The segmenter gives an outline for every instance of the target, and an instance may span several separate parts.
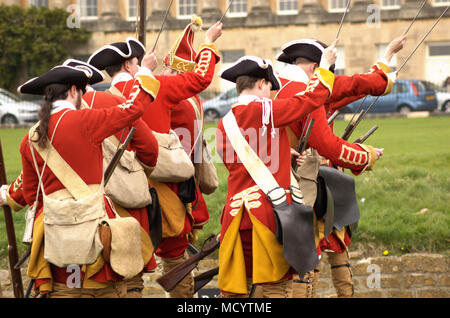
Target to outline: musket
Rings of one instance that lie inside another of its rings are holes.
[[[366,134],[360,137],[353,142],[354,143],[363,143],[379,128],[377,125],[374,125]]]
[[[366,95],[363,100],[354,114],[348,125],[345,130],[343,136],[347,137],[347,141],[353,131],[355,129],[356,125],[354,125],[354,118],[357,113],[359,113],[367,97]],[[415,16],[402,35],[407,35],[407,34],[413,25],[423,8],[427,1],[428,0],[424,0],[421,6]],[[379,95],[375,100],[369,107],[369,109],[372,108],[379,98]],[[362,114],[363,113],[358,114],[361,116]],[[350,126],[353,125],[353,127]],[[341,138],[344,139],[343,137]]]
[[[230,8],[233,1],[234,0],[230,0],[228,5],[225,11],[222,16],[219,20],[221,22],[222,22],[225,16]]]
[[[348,141],[348,140],[353,132],[356,128],[357,126],[362,120],[369,111],[373,106],[378,99],[379,97],[379,95],[372,104],[365,110],[363,109],[358,115],[357,119],[350,122],[347,128],[344,132],[341,138],[344,140]]]
[[[402,70],[405,65],[410,59],[416,51],[425,40],[447,11],[450,7],[450,6],[447,6],[445,10],[443,12],[428,31],[421,40],[418,44],[412,51],[396,72],[397,74]],[[358,117],[358,124],[362,119],[377,102],[381,96],[377,96],[377,97],[365,111],[365,112]],[[354,130],[354,127],[353,129],[350,133]],[[357,123],[355,126],[356,127]]]
[[[337,109],[328,119],[328,125],[330,125],[335,119],[339,114],[339,112]]]
[[[219,267],[216,267],[212,269],[195,276],[194,279],[194,294],[197,292],[207,284],[213,279],[213,277],[217,275],[219,271]]]
[[[153,52],[154,52],[160,36],[164,26],[169,12],[173,2],[173,0],[171,0],[168,7],[167,7],[162,23],[156,39],[153,48]]]
[[[146,44],[146,0],[139,0],[139,21],[138,30],[139,28],[138,34],[138,38],[141,43],[145,46]]]
[[[313,117],[308,123],[309,116],[309,114],[306,122],[309,124],[303,129],[301,137],[300,135],[299,143],[296,150],[301,155],[305,150],[312,130],[314,123],[315,119]],[[295,157],[294,156],[291,160],[291,166],[294,170],[295,172],[297,169],[297,163],[295,159]]]
[[[11,209],[7,204],[3,208],[6,227],[7,232],[8,246],[8,253],[10,272],[13,286],[13,290],[15,298],[23,298],[24,296],[23,284],[20,269],[15,269],[15,265],[18,261],[18,253],[13,219]],[[6,172],[2,149],[1,142],[0,140],[0,184],[7,184]]]
[[[15,264],[14,269],[19,270],[20,268],[27,259],[31,254],[31,245],[24,254],[18,261],[18,262]]]
[[[355,126],[355,117],[359,112],[359,117],[362,113],[361,109],[367,97],[366,95],[363,100],[358,107],[358,108],[354,113],[348,125],[347,125],[341,138],[347,141],[352,131],[354,130]]]
[[[171,291],[190,273],[197,267],[200,260],[204,258],[212,253],[218,248],[220,244],[219,235],[212,235],[206,239],[201,250],[196,254],[192,256],[185,261],[179,264],[163,275],[156,280],[159,285],[167,292]]]
[[[115,168],[119,162],[129,143],[130,143],[134,133],[137,129],[134,127],[132,127],[123,144],[120,144],[111,161],[108,165],[104,173],[104,185],[106,185],[114,171]]]
[[[341,29],[345,19],[347,13],[351,2],[351,0],[348,0],[347,3],[345,10],[341,19],[341,21],[337,32],[336,35],[335,39],[338,39]]]
[[[432,26],[428,32],[427,32],[419,43],[409,55],[405,60],[398,70],[396,71],[397,73],[400,72],[405,65],[413,55],[419,47],[425,40],[444,15],[450,7],[450,6],[447,6],[446,8]]]

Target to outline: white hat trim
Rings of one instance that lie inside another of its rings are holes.
[[[89,65],[91,61],[94,56],[95,56],[100,52],[106,49],[110,49],[114,51],[124,58],[129,58],[132,54],[132,49],[129,41],[133,41],[142,47],[145,53],[145,48],[141,42],[132,37],[127,37],[126,42],[128,49],[129,53],[128,54],[124,54],[121,50],[116,47],[109,44],[104,46],[100,48],[92,54],[88,60]]]
[[[299,40],[294,40],[290,42],[287,43],[281,47],[282,52],[283,51],[288,47],[295,44],[307,44],[315,46],[317,48],[323,53],[324,49],[316,40],[310,39],[303,39]],[[281,54],[282,53],[278,54],[281,55]]]

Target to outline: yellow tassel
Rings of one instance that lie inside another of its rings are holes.
[[[203,25],[202,18],[198,16],[194,15],[191,18],[191,28],[193,32],[196,32],[201,30]]]

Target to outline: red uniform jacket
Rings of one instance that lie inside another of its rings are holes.
[[[131,125],[115,133],[115,137],[122,142],[124,141],[130,130],[131,126],[135,127],[136,130],[130,143],[127,148],[127,150],[136,152],[137,157],[143,164],[149,168],[153,167],[156,165],[158,153],[158,144],[156,139],[146,124],[139,118]],[[123,98],[109,93],[101,92],[87,92],[83,97],[84,101],[89,108],[99,109],[102,108],[110,108],[127,101]],[[149,222],[146,208],[141,208],[139,209],[126,209],[130,214],[132,216],[137,219],[141,226],[149,236]],[[149,272],[155,269],[157,265],[153,256],[143,270]]]
[[[351,170],[353,174],[357,175],[367,169],[371,169],[375,161],[376,156],[372,147],[366,145],[352,144],[336,136],[328,124],[327,117],[335,111],[345,106],[349,103],[366,95],[372,95],[376,96],[381,95],[388,94],[392,87],[392,83],[385,73],[390,71],[388,67],[382,63],[376,63],[367,74],[356,74],[352,76],[336,76],[332,96],[326,101],[325,106],[318,109],[312,112],[310,118],[314,118],[315,122],[307,145],[317,150],[319,154],[329,160],[334,164]],[[338,252],[343,252],[351,242],[349,234],[346,231],[343,243],[333,232],[329,234],[328,242],[324,237],[319,243],[318,252],[328,249]],[[278,98],[288,98],[294,95],[298,90],[302,90],[306,88],[306,83],[299,81],[295,81],[292,77],[289,79],[283,78],[281,74],[282,89],[278,93]],[[299,121],[289,125],[291,145],[292,148],[297,148],[299,138],[306,121],[306,116]],[[300,73],[304,71],[296,66],[289,66],[292,68],[297,68]]]
[[[291,155],[289,141],[286,130],[288,126],[322,105],[329,96],[331,91],[318,80],[314,89],[303,94],[298,94],[291,98],[273,101],[273,120],[269,124],[265,135],[261,136],[262,105],[260,101],[254,100],[246,105],[238,103],[231,110],[235,116],[239,127],[247,132],[256,131],[256,138],[249,143],[271,171],[281,188],[289,189],[291,183],[290,160]],[[233,211],[236,207],[232,203],[234,195],[252,187],[256,185],[242,163],[238,162],[236,154],[226,136],[222,121],[217,126],[216,140],[217,144],[217,150],[229,172],[227,200],[221,217],[222,229],[222,238],[233,218]],[[271,204],[259,189],[261,196],[259,200],[262,204],[259,208],[252,209],[252,213],[275,234],[275,223]],[[252,228],[249,218],[244,218],[239,229],[244,230]],[[273,138],[270,136],[272,122],[277,131]],[[246,136],[247,142],[252,137]]]
[[[103,178],[102,161],[102,149],[101,144],[104,139],[129,126],[141,116],[153,99],[150,95],[141,90],[132,103],[128,102],[117,107],[98,109],[86,109],[74,111],[68,111],[60,123],[54,138],[53,145],[60,155],[83,180],[87,184],[100,184]],[[23,193],[27,204],[31,206],[35,202],[38,182],[38,178],[30,150],[27,133],[21,144],[20,150],[22,158],[23,174]],[[47,166],[42,179],[46,195],[65,188]],[[101,270],[92,276],[91,279],[98,282],[107,282],[121,280],[120,276],[113,272],[109,264],[105,263]],[[68,276],[65,268],[59,268],[51,264],[53,281],[65,284]],[[60,111],[50,116],[48,135],[50,139],[57,121],[64,112]],[[110,218],[115,218],[114,212],[105,196],[105,204],[107,213]],[[40,155],[35,151],[36,158],[40,174],[44,163]],[[36,218],[42,213],[42,198],[40,198]],[[41,283],[37,279],[36,288]]]
[[[241,95],[237,104],[232,107],[232,111],[236,118],[237,123],[250,145],[269,169],[281,188],[289,189],[291,182],[290,159],[290,146],[286,128],[291,124],[298,121],[304,116],[322,105],[330,95],[334,79],[332,73],[322,69],[318,69],[313,77],[307,90],[289,99],[282,99],[273,101],[272,111],[273,115],[269,121],[264,121],[267,129],[263,134],[262,126],[263,110],[262,101],[249,95]],[[235,243],[226,241],[227,231],[235,216],[240,215],[241,208],[245,207],[239,227],[240,231],[249,230],[256,227],[254,217],[266,228],[275,234],[276,226],[272,206],[264,194],[255,183],[244,166],[238,159],[226,135],[222,121],[220,121],[217,128],[216,136],[217,150],[229,172],[227,199],[221,215],[221,250],[228,250]],[[247,277],[252,277],[252,255],[244,254]],[[246,238],[241,235],[242,244],[245,245]],[[221,266],[226,265],[227,261],[222,258]],[[227,257],[233,257],[229,253]]]
[[[171,114],[171,127],[178,135],[182,145],[186,152],[191,155],[191,158],[194,162],[194,143],[197,148],[202,142],[202,137],[199,133],[198,129],[204,127],[204,116],[203,107],[199,97],[196,95],[186,100],[184,100],[175,105]],[[197,185],[197,198],[192,204],[192,213],[194,220],[193,228],[202,229],[209,219],[209,213],[206,203],[202,194]],[[197,118],[197,114],[194,108],[194,105],[198,110],[198,114],[200,114],[201,118]]]
[[[143,121],[153,130],[160,133],[168,133],[171,127],[171,110],[180,102],[198,94],[207,88],[210,84],[213,78],[215,66],[220,60],[217,50],[213,44],[202,44],[195,60],[197,64],[193,72],[182,73],[175,76],[155,76],[161,83],[159,92],[157,97],[142,117]],[[187,235],[191,232],[193,224],[190,218],[186,214],[184,228],[181,234],[175,238],[167,238],[163,240],[155,254],[162,257],[169,258],[178,257],[184,252],[188,245]],[[120,81],[114,84],[113,91],[116,94],[121,94],[127,97],[134,81]],[[178,193],[178,185],[174,183],[165,183],[173,192]]]
[[[336,76],[332,94],[325,104],[325,109],[322,107],[312,112],[310,118],[315,120],[308,143],[309,146],[316,149],[320,155],[325,157],[335,164],[344,168],[348,168],[356,175],[368,168],[370,169],[374,163],[375,155],[373,148],[362,145],[352,144],[336,136],[328,125],[326,112],[332,112],[337,109],[344,106],[341,101],[350,102],[359,98],[363,95],[372,95],[376,96],[385,94],[389,92],[389,81],[385,72],[379,67],[375,65],[368,74],[356,74],[352,76]],[[282,84],[282,88],[278,93],[278,98],[288,98],[293,96],[299,91],[306,89],[306,83],[284,78],[281,73],[280,78]],[[296,138],[291,138],[291,147],[295,149],[306,121],[306,116],[289,126],[290,131],[292,131]],[[289,66],[298,68],[298,72],[303,72],[300,67],[294,66]]]

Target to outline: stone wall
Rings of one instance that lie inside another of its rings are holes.
[[[357,255],[350,253],[350,260],[355,290],[355,297],[364,298],[389,298],[393,297],[410,298],[450,298],[450,292],[449,257],[436,254],[407,254],[400,256],[383,256],[360,259]],[[324,257],[321,268],[321,277],[318,292],[318,297],[335,297],[335,291],[332,283],[329,265]]]
[[[450,257],[437,254],[405,254],[401,256],[386,256],[363,258],[356,252],[350,252],[350,258],[355,288],[355,297],[360,298],[450,298],[450,278],[449,271]],[[336,297],[330,274],[330,268],[325,254],[321,263],[321,274],[317,294],[318,298],[325,298]],[[156,283],[156,279],[161,275],[160,267],[153,274],[144,274],[144,298],[163,298],[167,296],[162,288]],[[0,297],[13,297],[8,270],[0,270]],[[194,270],[194,275],[217,266],[217,261],[213,259],[206,259],[200,263],[198,268]],[[217,276],[204,288],[217,288]],[[24,289],[28,284],[28,279],[24,274]]]

